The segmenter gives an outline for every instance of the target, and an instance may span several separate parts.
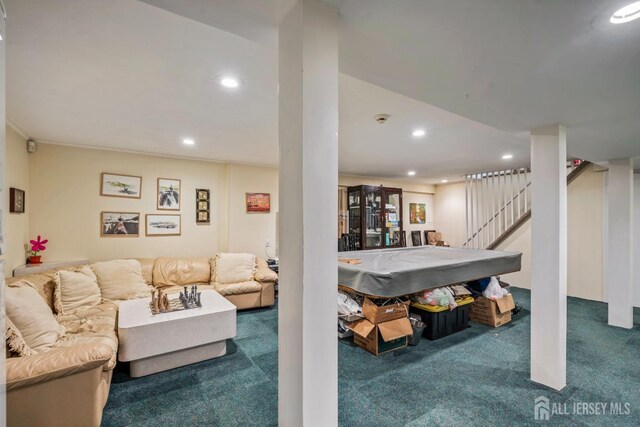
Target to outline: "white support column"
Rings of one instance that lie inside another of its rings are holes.
[[[299,0],[286,16],[279,29],[279,124],[280,152],[279,175],[279,239],[280,271],[279,314],[279,426],[338,426],[337,342],[336,333],[337,260],[336,223],[338,176],[338,18],[336,10],[316,0]]]
[[[606,274],[605,278],[608,300],[608,324],[629,329],[633,327],[633,251],[634,247],[633,234],[633,196],[633,160],[628,158],[609,161],[607,190],[608,194],[607,243]]]
[[[566,132],[563,126],[556,125],[531,131],[532,207],[531,231],[532,241],[531,268],[532,272],[531,297],[531,380],[559,390],[566,386],[567,269],[567,207],[566,160]]]

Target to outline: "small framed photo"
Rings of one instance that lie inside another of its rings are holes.
[[[140,214],[132,212],[119,212],[103,211],[101,214],[101,237],[139,237],[139,232]]]
[[[10,213],[25,213],[25,191],[15,188],[10,188],[10,210],[9,208]]]
[[[207,189],[197,189],[196,192],[197,201],[209,201],[210,191]]]
[[[157,183],[157,209],[162,210],[180,210],[181,180],[177,179],[158,178]]]
[[[246,213],[270,213],[270,193],[246,193]]]
[[[146,236],[181,236],[181,214],[146,214]]]
[[[197,215],[196,222],[199,224],[206,224],[210,223],[209,214],[209,210],[204,210],[206,211],[199,211],[195,214]]]
[[[200,211],[208,211],[209,209],[209,202],[204,200],[201,200],[197,202],[197,210]]]
[[[111,197],[134,198],[140,199],[141,197],[142,177],[136,176],[108,173],[102,173],[101,178],[101,196]]]

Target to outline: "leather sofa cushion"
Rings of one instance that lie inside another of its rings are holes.
[[[251,254],[241,253],[220,253],[215,256],[212,262],[212,281],[216,284],[232,284],[246,282],[254,280],[256,269],[256,256]]]
[[[95,263],[90,266],[96,275],[98,284],[100,288],[103,300],[111,301],[131,299],[145,297],[150,295],[149,290],[143,278],[141,268],[140,262],[136,260],[130,259],[128,260],[117,260]]]
[[[80,344],[104,344],[109,346],[112,350],[112,356],[107,365],[105,365],[105,369],[112,369],[116,366],[117,356],[118,340],[116,332],[117,324],[117,305],[111,302],[106,302],[90,308],[78,310],[71,314],[59,315],[57,320],[66,327],[66,332],[62,339],[56,347],[70,347]]]
[[[271,270],[268,265],[266,261],[260,258],[256,257],[256,262],[257,268],[255,276],[255,280],[262,282],[274,282],[278,280],[278,274]]]
[[[153,285],[153,270],[155,262],[155,258],[134,258],[141,263],[141,269],[143,278],[147,285]]]
[[[184,290],[184,286],[176,285],[172,285],[174,286],[166,286],[162,287],[163,292],[165,292],[171,296],[171,294],[177,294],[182,291]],[[193,284],[198,286],[198,291],[211,290],[215,290],[214,286],[208,283],[197,283]],[[184,285],[187,286],[192,286],[190,285]]]
[[[95,275],[89,267],[85,266],[76,272],[62,270],[57,272],[55,276],[55,281],[54,304],[58,314],[70,313],[78,309],[91,307],[101,303],[101,292]]]
[[[6,315],[14,326],[20,333],[26,345],[37,353],[49,351],[60,339],[65,331],[64,327],[57,322],[50,308],[45,302],[34,285],[24,280],[21,280],[8,285],[5,289],[5,299]]]
[[[176,285],[181,286],[202,283],[210,283],[210,265],[209,258],[205,257],[192,257],[190,258],[156,258],[153,270],[153,286],[158,287],[174,286]]]
[[[215,283],[215,290],[223,296],[234,295],[239,295],[251,293],[260,292],[262,288],[261,284],[255,281],[247,281],[245,282],[229,284],[223,284]]]

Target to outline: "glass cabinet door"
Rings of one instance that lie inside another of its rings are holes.
[[[360,190],[353,190],[348,193],[348,225],[349,223],[348,233],[353,236],[356,245],[358,250],[360,249],[361,235],[361,215],[360,194]]]
[[[365,238],[365,248],[379,248],[383,246],[382,238],[383,220],[383,212],[381,192],[379,188],[365,188],[364,195],[364,209],[366,233]]]
[[[401,193],[386,190],[384,199],[385,205],[385,247],[399,247],[402,243],[401,214],[402,216],[401,205]]]

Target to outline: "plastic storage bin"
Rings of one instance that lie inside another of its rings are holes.
[[[412,303],[410,309],[411,313],[419,314],[422,320],[426,325],[422,336],[430,340],[435,340],[463,330],[470,326],[469,321],[471,303],[475,300],[471,297],[467,297],[455,302],[459,305],[452,311],[448,307],[423,305],[418,303]]]

